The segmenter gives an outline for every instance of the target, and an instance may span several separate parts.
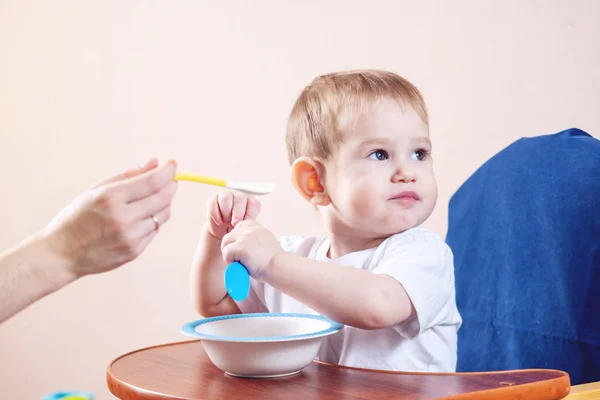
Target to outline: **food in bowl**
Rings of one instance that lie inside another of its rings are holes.
[[[265,378],[286,376],[296,374],[309,365],[316,355],[325,336],[334,334],[341,330],[344,326],[319,315],[283,313],[249,313],[220,316],[203,319],[185,324],[180,330],[183,334],[200,339],[210,360],[219,368],[229,375],[239,377]]]

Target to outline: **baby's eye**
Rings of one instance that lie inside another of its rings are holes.
[[[369,158],[380,161],[386,160],[389,158],[388,153],[384,150],[378,149],[369,154]]]
[[[429,152],[427,150],[423,149],[421,149],[414,151],[412,154],[412,159],[415,160],[419,161],[423,161],[429,156]]]

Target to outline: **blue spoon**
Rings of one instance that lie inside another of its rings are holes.
[[[246,299],[250,290],[250,276],[246,268],[240,262],[234,262],[227,266],[224,275],[224,283],[228,294],[236,301],[241,301]]]

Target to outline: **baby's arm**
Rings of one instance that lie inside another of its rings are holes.
[[[291,296],[316,311],[342,324],[364,329],[380,329],[394,325],[405,320],[414,314],[414,308],[408,295],[401,284],[390,276],[341,265],[325,263],[290,253],[280,252],[274,256],[265,271],[263,280],[275,288]]]
[[[192,264],[190,278],[190,291],[195,310],[204,317],[232,314],[240,314],[240,310],[233,299],[228,295],[224,285],[224,272],[227,266],[223,258],[221,247],[222,237],[239,222],[245,219],[254,219],[260,211],[260,203],[255,198],[232,192],[227,192],[210,198],[207,204],[208,218],[202,230],[197,250]]]
[[[234,314],[240,313],[239,309],[231,297],[227,295],[223,280],[224,271],[227,265],[222,259],[221,250],[221,240],[211,235],[206,223],[202,230],[197,250],[192,265],[190,277],[190,290],[193,303],[195,310],[201,315],[205,317],[210,317],[219,315]]]

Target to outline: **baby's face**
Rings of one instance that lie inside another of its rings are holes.
[[[431,215],[437,200],[437,187],[434,175],[428,127],[409,105],[404,111],[394,100],[382,100],[375,104],[371,112],[358,119],[354,125],[343,132],[342,143],[325,164],[325,186],[332,203],[322,209],[323,215],[333,233],[372,238],[384,237],[410,229],[422,223]]]

